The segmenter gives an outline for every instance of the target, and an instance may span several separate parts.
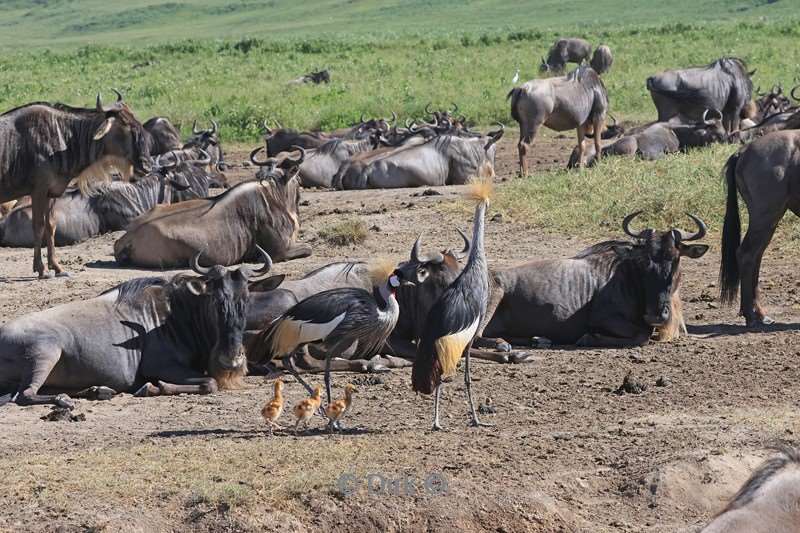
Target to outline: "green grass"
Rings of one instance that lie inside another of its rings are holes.
[[[344,246],[361,244],[368,238],[368,231],[366,225],[362,220],[356,219],[348,219],[320,231],[319,236],[329,244],[336,246]]]

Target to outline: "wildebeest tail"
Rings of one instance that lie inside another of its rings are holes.
[[[507,95],[507,100],[510,99],[511,103],[511,114],[512,118],[518,122],[520,122],[517,112],[517,102],[520,96],[523,92],[523,89],[520,87],[516,87],[511,89]]]
[[[412,369],[412,389],[416,392],[427,394],[432,394],[437,384],[440,382],[442,374],[442,367],[438,360],[434,343],[421,339],[417,347],[417,352]]]
[[[729,158],[724,168],[727,191],[726,209],[723,228],[721,248],[720,281],[720,300],[725,304],[732,304],[737,295],[740,278],[739,267],[737,259],[737,251],[740,245],[741,237],[741,223],[738,202],[738,194],[736,184],[736,169],[740,154],[736,153]]]

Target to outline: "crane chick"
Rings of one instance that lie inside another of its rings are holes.
[[[350,408],[352,404],[353,393],[358,392],[356,388],[353,384],[347,384],[345,387],[345,397],[329,404],[326,409],[326,415],[329,420],[329,427],[332,431],[334,428],[341,429],[339,422],[343,416]]]
[[[306,429],[307,428],[309,420],[313,417],[314,413],[318,410],[321,404],[321,387],[316,385],[311,396],[311,397],[304,399],[294,406],[293,410],[296,420],[294,431],[296,435],[301,422]]]
[[[282,394],[283,384],[282,379],[277,379],[274,384],[274,393],[273,398],[262,407],[261,414],[265,421],[268,425],[271,437],[275,428],[280,429],[284,429],[277,422],[283,411],[285,402]]]
[[[492,190],[492,180],[477,180],[472,183],[469,194],[472,199],[477,200],[474,217],[472,246],[464,269],[433,305],[428,314],[422,336],[417,346],[417,355],[412,368],[412,390],[426,394],[435,393],[433,430],[440,430],[439,413],[439,402],[443,385],[442,378],[453,374],[459,361],[464,357],[465,385],[473,426],[489,426],[480,421],[472,398],[470,368],[470,349],[486,312],[489,291],[488,280],[488,270],[484,250],[484,221]]]

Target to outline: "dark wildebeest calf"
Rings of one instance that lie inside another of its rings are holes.
[[[170,279],[151,277],[128,281],[89,301],[78,301],[20,317],[0,327],[0,403],[14,401],[20,405],[51,403],[72,408],[72,401],[65,393],[105,399],[121,391],[143,396],[188,393],[211,393],[220,388],[233,388],[246,373],[247,367],[242,345],[248,298],[248,281],[252,276],[266,274],[272,265],[269,256],[260,249],[265,265],[255,272],[244,266],[230,271],[220,266],[201,268],[195,256],[191,266],[201,277],[178,275]],[[39,390],[44,387],[57,395],[40,395]]]
[[[762,257],[783,215],[789,210],[800,217],[800,131],[787,130],[767,134],[757,139],[729,158],[725,167],[725,177],[727,185],[727,198],[722,240],[722,254],[720,272],[722,302],[733,303],[741,283],[741,312],[748,326],[755,326],[774,323],[760,304],[760,293],[758,285]],[[737,192],[741,195],[749,213],[749,225],[744,239],[740,244],[741,228]]]
[[[511,101],[511,115],[520,124],[520,139],[518,144],[520,176],[528,175],[527,155],[534,142],[539,129],[543,125],[559,132],[576,128],[579,154],[577,166],[583,166],[583,139],[588,132],[594,135],[595,152],[599,154],[601,150],[600,142],[608,106],[608,96],[602,81],[595,71],[587,66],[583,66],[563,77],[531,80],[519,87],[512,89],[507,96]]]

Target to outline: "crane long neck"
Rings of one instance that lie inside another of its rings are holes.
[[[469,269],[472,265],[479,262],[485,264],[484,240],[485,215],[488,203],[484,200],[479,203],[476,208],[474,218],[472,242],[470,252],[465,270]]]

